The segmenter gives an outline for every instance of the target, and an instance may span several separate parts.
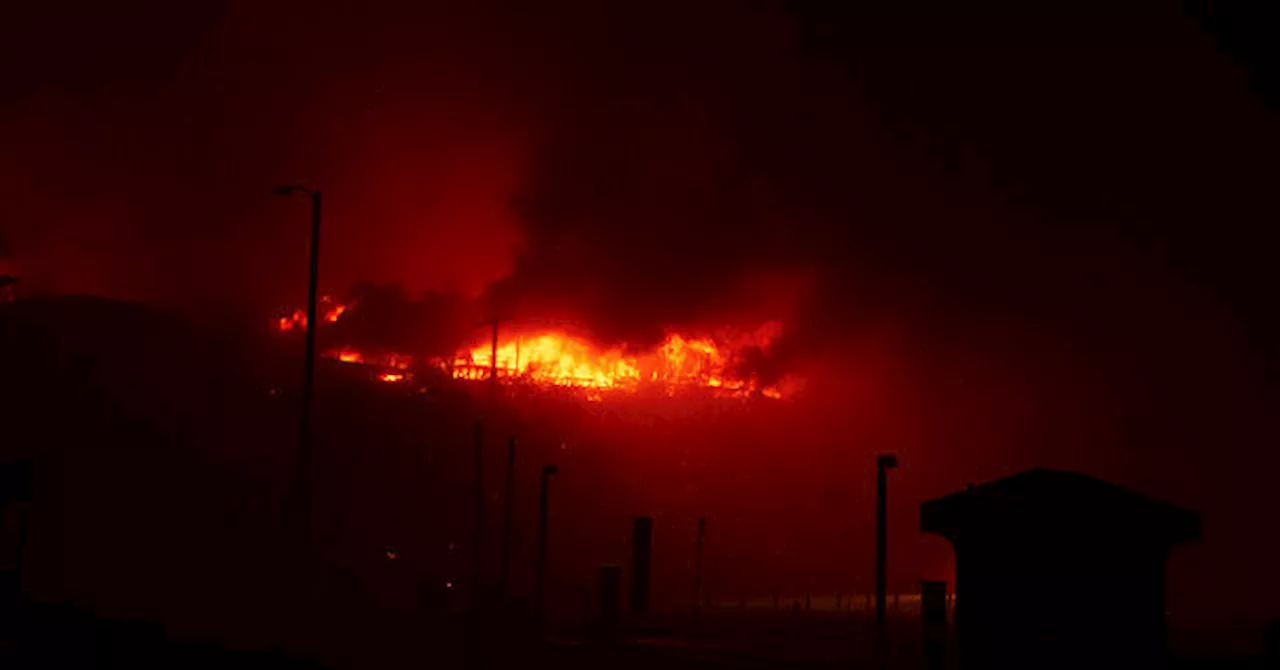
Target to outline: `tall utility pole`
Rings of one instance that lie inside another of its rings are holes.
[[[491,328],[491,349],[490,372],[489,380],[490,384],[491,400],[496,400],[498,384],[498,364],[497,355],[499,336],[499,328],[500,324],[507,320],[496,316],[490,320],[479,322],[474,325],[479,326],[483,326]]]
[[[297,521],[304,530],[309,521],[310,496],[309,485],[309,463],[311,456],[311,439],[310,420],[314,392],[316,336],[318,325],[318,286],[320,255],[320,240],[322,213],[322,196],[320,191],[294,185],[277,187],[272,193],[279,196],[289,196],[295,193],[307,194],[312,200],[312,222],[310,236],[308,286],[304,354],[304,376],[301,407],[299,452],[293,492],[295,498]]]
[[[492,323],[491,354],[490,384],[491,388],[491,394],[496,398],[497,386],[498,382],[497,369],[498,330],[499,326],[499,320],[495,319]]]
[[[473,552],[473,587],[477,592],[473,595],[478,598],[481,578],[482,545],[485,511],[484,466],[482,420],[477,418],[474,428],[474,444],[475,510]],[[497,399],[497,353],[499,324],[503,319],[496,317],[491,320],[477,323],[476,326],[488,326],[492,327],[490,374],[490,415],[492,419]]]
[[[702,602],[702,582],[703,550],[705,540],[707,521],[706,516],[701,516],[698,521],[695,549],[694,580],[694,606],[693,610],[695,614],[700,613]]]
[[[878,628],[883,631],[886,619],[885,606],[887,587],[887,471],[898,467],[897,457],[893,455],[878,455],[877,460],[877,496],[876,519],[876,620]]]
[[[508,440],[506,477],[504,495],[504,507],[500,591],[504,597],[508,595],[511,545],[512,541],[512,521],[514,505],[516,451],[516,439],[513,435]]]
[[[541,477],[539,516],[539,525],[535,580],[535,616],[537,621],[542,622],[545,614],[545,579],[547,556],[549,493],[550,478],[558,472],[557,466],[553,464],[543,465]]]

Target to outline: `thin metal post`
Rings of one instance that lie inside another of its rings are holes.
[[[474,487],[474,523],[472,543],[472,601],[477,603],[480,588],[483,533],[485,510],[483,442],[483,432],[481,420],[476,420],[473,427]]]
[[[648,614],[650,605],[652,558],[653,517],[636,517],[633,521],[632,565],[630,610],[633,617],[639,617]]]
[[[885,605],[887,588],[887,469],[897,468],[897,458],[891,455],[880,455],[877,459],[876,537],[876,624],[883,631],[886,619]]]
[[[886,502],[886,490],[887,480],[885,468],[877,468],[876,539],[876,619],[877,625],[883,627],[885,620],[885,605],[887,585],[886,565],[887,561],[886,532],[887,517]]]
[[[613,632],[621,619],[622,571],[621,566],[615,565],[600,565],[598,573],[599,605],[599,614],[600,622],[606,634]]]
[[[947,602],[947,582],[941,581],[921,580],[921,597],[922,643],[925,659],[925,667],[931,670],[940,670],[945,667],[946,648]]]
[[[312,222],[310,234],[308,289],[304,353],[304,378],[303,382],[299,450],[294,486],[299,526],[304,537],[309,527],[310,513],[310,497],[311,419],[314,391],[316,356],[316,335],[318,328],[318,295],[322,210],[322,196],[320,191],[310,191],[312,203]]]
[[[705,540],[707,521],[706,516],[701,516],[698,521],[695,549],[694,582],[694,606],[693,608],[695,615],[701,611],[702,599],[702,584],[703,550]]]
[[[512,521],[514,505],[516,449],[516,440],[515,436],[510,436],[508,441],[506,477],[504,495],[504,508],[502,550],[500,582],[500,591],[504,597],[508,595],[512,536]]]
[[[490,383],[491,387],[491,396],[496,399],[498,385],[497,368],[498,333],[499,325],[499,321],[496,317],[492,323],[491,358]]]
[[[541,477],[539,513],[539,524],[537,557],[535,569],[535,616],[538,622],[543,621],[545,613],[545,580],[547,557],[549,494],[550,477],[558,472],[557,465],[549,464],[543,466]]]

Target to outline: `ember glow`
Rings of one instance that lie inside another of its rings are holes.
[[[325,322],[335,323],[350,309],[351,305],[334,301],[330,296],[323,296],[320,300],[320,311]],[[305,329],[307,325],[307,317],[304,310],[296,309],[286,316],[279,317],[276,322],[276,328],[283,333],[296,329]]]

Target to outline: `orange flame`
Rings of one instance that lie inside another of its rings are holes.
[[[336,353],[335,358],[342,363],[351,364],[363,364],[365,361],[363,354],[357,351],[351,350],[341,350]]]
[[[292,330],[295,328],[304,329],[306,326],[306,314],[301,310],[295,310],[289,316],[278,318],[277,325],[278,330],[285,332]]]
[[[705,387],[730,395],[748,395],[758,391],[771,397],[781,397],[780,391],[775,387],[759,388],[755,380],[740,378],[736,371],[743,351],[750,347],[768,347],[780,334],[780,324],[771,322],[753,332],[725,338],[689,337],[671,332],[655,350],[633,353],[618,347],[600,349],[583,339],[557,332],[521,336],[498,342],[495,366],[492,346],[479,345],[455,357],[452,375],[455,379],[468,380],[488,379],[495,371],[499,379],[517,380],[538,385],[596,389],[619,389],[634,390],[644,385],[662,386],[670,391],[677,387]]]
[[[752,349],[767,349],[781,336],[781,324],[770,321],[754,331],[719,333],[716,337],[669,332],[658,346],[642,352],[623,346],[601,348],[588,340],[557,330],[524,333],[507,337],[498,343],[495,363],[491,344],[481,344],[457,352],[450,360],[433,359],[425,362],[462,381],[486,380],[495,372],[499,380],[537,386],[585,389],[584,398],[599,401],[608,390],[633,391],[648,387],[672,395],[680,388],[704,388],[719,396],[739,397],[760,396],[775,399],[790,396],[801,387],[800,380],[788,379],[778,385],[764,386],[741,369],[745,354]],[[415,358],[394,352],[371,357],[349,346],[327,351],[324,356],[349,365],[366,365],[379,369],[376,379],[390,384],[412,378],[408,372]],[[351,312],[352,304],[336,302],[326,296],[322,300],[325,306],[324,322],[335,323]],[[277,319],[276,328],[283,332],[305,328],[308,319],[301,309]]]
[[[335,323],[345,315],[352,305],[336,302],[330,296],[323,296],[321,300],[324,321],[328,323]],[[288,315],[277,319],[276,326],[279,331],[286,332],[296,329],[306,329],[308,321],[305,311],[298,309]]]

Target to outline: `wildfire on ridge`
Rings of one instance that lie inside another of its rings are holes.
[[[588,399],[600,399],[603,391],[635,392],[643,388],[656,389],[673,396],[679,389],[704,389],[718,396],[743,398],[757,395],[779,400],[795,388],[795,379],[772,385],[763,385],[742,365],[750,352],[767,350],[782,334],[779,322],[768,322],[753,331],[722,332],[713,337],[670,332],[658,346],[640,352],[624,346],[601,347],[585,339],[557,329],[521,331],[498,340],[495,363],[492,342],[461,349],[449,360],[434,359],[422,362],[459,381],[483,381],[495,374],[500,382],[547,388],[570,388],[586,390]],[[322,355],[343,364],[367,366],[377,370],[376,380],[387,383],[411,381],[414,357],[396,352],[371,355],[349,346],[327,350]],[[337,303],[325,297],[325,321],[335,322],[350,312],[350,304]],[[278,320],[278,329],[286,332],[306,325],[305,313],[297,311]]]
[[[739,374],[743,353],[750,348],[766,349],[781,333],[781,325],[771,321],[755,331],[718,338],[686,336],[675,332],[668,333],[661,345],[647,351],[632,352],[620,347],[601,349],[584,339],[560,332],[546,332],[515,336],[499,342],[495,367],[492,345],[480,345],[459,353],[452,365],[452,377],[463,380],[487,379],[496,371],[498,378],[540,385],[603,390],[607,389],[636,390],[645,385],[659,386],[671,392],[680,387],[704,387],[730,396],[747,395],[757,392],[770,397],[781,397],[781,392],[775,387],[761,387],[755,379]]]

